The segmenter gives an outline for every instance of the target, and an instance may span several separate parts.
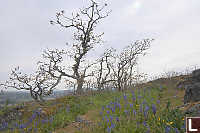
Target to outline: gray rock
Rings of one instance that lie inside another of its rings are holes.
[[[198,83],[194,83],[190,85],[188,85],[185,91],[184,102],[185,103],[191,102],[195,102],[200,101],[200,82]]]
[[[192,73],[190,78],[189,78],[185,81],[183,81],[187,83],[185,85],[184,83],[185,90],[184,103],[195,102],[200,101],[200,69],[196,69],[198,70],[194,70]]]
[[[192,79],[198,81],[196,82],[200,82],[200,69],[196,69],[198,70],[194,70],[192,73]]]
[[[199,118],[200,114],[200,104],[197,104],[188,109],[183,113],[188,114],[189,114],[196,117],[198,116]]]

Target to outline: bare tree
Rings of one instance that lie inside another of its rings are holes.
[[[113,48],[112,48],[110,49],[105,50],[105,51],[101,57],[97,60],[98,64],[96,65],[95,74],[95,76],[94,74],[97,86],[98,91],[99,90],[103,89],[106,84],[112,82],[116,80],[111,77],[112,73],[111,64],[115,62],[115,55],[114,55],[116,50]]]
[[[128,83],[128,82],[132,82],[133,77],[134,73],[134,66],[136,66],[138,58],[141,55],[145,55],[145,51],[150,48],[150,45],[153,40],[154,39],[145,39],[141,41],[137,41],[128,46],[117,56],[117,60],[116,67],[113,66],[112,68],[116,68],[117,69],[113,69],[113,71],[116,77],[117,83],[117,87],[119,91],[125,89],[127,87]]]
[[[84,62],[88,62],[86,60],[87,53],[92,50],[97,44],[101,44],[102,40],[101,38],[103,34],[103,33],[99,34],[95,34],[94,30],[99,22],[103,19],[107,17],[110,12],[104,12],[104,8],[108,5],[106,3],[102,6],[92,0],[90,0],[91,4],[87,7],[82,9],[77,13],[72,13],[72,17],[69,17],[65,16],[65,12],[63,11],[60,12],[56,14],[56,20],[50,21],[51,24],[55,24],[67,29],[71,28],[75,30],[73,38],[75,42],[71,45],[67,47],[69,48],[63,52],[56,50],[46,50],[44,54],[44,58],[49,59],[49,64],[43,63],[42,67],[44,71],[47,72],[54,77],[55,73],[59,73],[61,77],[66,77],[71,78],[76,80],[77,86],[77,91],[79,94],[82,90],[82,88],[84,83],[84,79],[90,76],[94,76],[92,72],[88,73],[89,68],[95,64],[94,62],[92,63],[85,63],[88,65],[84,65]],[[67,61],[63,59],[63,55],[65,55],[71,58],[73,63],[73,65],[69,67],[68,66],[68,70],[66,70],[66,66],[60,65],[61,62]],[[56,58],[60,58],[59,62]]]
[[[26,90],[30,91],[31,97],[35,100],[40,102],[44,101],[43,97],[46,96],[50,95],[53,91],[53,89],[57,86],[61,79],[61,77],[53,77],[50,75],[46,73],[45,73],[39,69],[34,74],[26,75],[28,74],[23,74],[20,71],[19,67],[18,67],[13,70],[12,71],[11,76],[10,74],[10,79],[4,83],[0,85],[3,86],[7,89],[8,88],[14,88],[18,90]]]
[[[98,72],[96,76],[98,87],[99,89],[104,87],[102,86],[108,83],[112,82],[114,87],[118,89],[119,91],[123,90],[132,84],[134,78],[141,76],[142,75],[136,75],[135,70],[135,68],[134,68],[137,64],[138,57],[141,55],[144,55],[146,50],[150,48],[150,43],[154,40],[152,39],[145,39],[141,41],[136,41],[136,42],[124,48],[122,52],[118,54],[114,52],[116,52],[116,50],[109,50],[106,52],[104,54],[99,60],[99,63]]]

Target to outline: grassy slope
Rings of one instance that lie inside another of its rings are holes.
[[[173,112],[172,109],[177,106],[182,104],[183,97],[184,91],[176,88],[176,85],[180,78],[178,77],[171,79],[161,79],[145,84],[141,86],[125,92],[111,92],[101,93],[94,95],[81,96],[77,97],[71,96],[64,97],[53,100],[47,101],[44,105],[40,105],[35,103],[28,103],[26,107],[23,111],[23,117],[19,123],[27,123],[27,122],[33,114],[33,110],[40,108],[43,110],[42,115],[44,117],[38,117],[29,124],[26,128],[20,129],[9,130],[8,132],[12,132],[21,133],[22,131],[29,132],[35,132],[48,133],[52,131],[55,133],[90,133],[94,132],[97,133],[110,132],[110,128],[112,132],[120,133],[137,132],[139,133],[146,132],[149,128],[149,132],[165,132],[166,128],[171,127],[171,132],[175,132],[175,127],[179,127],[179,132],[183,132],[185,130],[180,128],[180,124],[183,124],[182,116],[179,114],[180,118],[175,119],[173,115],[180,112]],[[117,102],[121,105],[121,109],[116,109],[113,113],[108,106],[115,106],[112,104]],[[143,111],[146,107],[146,104],[149,108],[148,116],[146,119],[143,114],[140,110],[140,106],[143,106]],[[156,104],[157,112],[154,116],[151,108],[152,104]],[[127,114],[125,111],[133,109],[137,112],[135,117],[133,113]],[[117,122],[113,120],[114,127],[111,129],[112,123],[110,119],[116,119],[117,117],[121,121]],[[136,100],[132,102],[132,91],[134,91],[135,96]],[[166,109],[167,103],[172,105],[169,110]],[[145,120],[147,122],[148,128],[142,125]],[[133,104],[133,107],[129,107],[128,108],[129,104]],[[141,103],[145,101],[146,102],[145,106]],[[104,106],[105,110],[102,110],[102,106]],[[106,120],[102,121],[103,116]],[[126,98],[124,97],[124,93],[126,93]],[[146,88],[145,91],[141,88]],[[106,122],[108,118],[110,121]],[[143,96],[141,98],[137,96]],[[161,102],[158,104],[158,100]],[[81,120],[77,120],[78,117]],[[47,120],[46,122],[43,120]]]

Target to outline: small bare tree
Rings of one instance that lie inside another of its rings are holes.
[[[99,63],[97,63],[95,71],[95,75],[94,75],[96,82],[98,91],[99,90],[104,89],[104,86],[108,83],[115,81],[115,79],[112,79],[112,73],[111,64],[114,63],[115,59],[114,61],[115,54],[114,56],[116,50],[113,48],[109,49],[105,50],[105,51],[101,57],[96,61]]]
[[[10,88],[14,88],[18,90],[25,90],[30,91],[30,94],[33,99],[40,102],[44,101],[43,97],[52,94],[54,88],[57,86],[61,79],[61,77],[53,77],[50,75],[46,73],[45,73],[39,69],[33,74],[27,75],[29,74],[23,74],[20,71],[19,67],[18,67],[13,70],[12,71],[10,78],[10,80],[8,80],[4,83],[0,85],[6,88],[4,89]]]
[[[145,55],[145,51],[150,48],[150,45],[153,40],[154,39],[145,39],[141,41],[137,41],[132,44],[128,46],[116,57],[117,59],[117,61],[116,66],[110,67],[113,68],[113,71],[116,78],[117,87],[119,91],[120,91],[126,88],[127,88],[128,83],[130,85],[132,81],[134,74],[135,76],[134,66],[136,66],[138,58],[141,55]]]
[[[116,52],[117,51],[113,49],[106,52],[104,54],[99,60],[99,65],[96,77],[97,82],[98,86],[99,89],[104,87],[103,86],[107,83],[111,84],[109,83],[111,82],[113,83],[113,87],[117,88],[119,91],[123,90],[132,84],[134,78],[135,78],[142,75],[136,75],[135,70],[135,68],[134,68],[137,64],[138,57],[141,55],[144,55],[146,50],[150,48],[150,45],[153,40],[154,39],[145,39],[141,41],[136,41],[136,42],[124,48],[122,52],[118,54],[114,52]]]

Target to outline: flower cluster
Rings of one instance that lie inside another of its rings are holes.
[[[160,103],[159,99],[158,101],[154,100],[154,98],[149,95],[146,97],[145,93],[151,93],[146,90],[146,89],[142,92],[134,91],[133,89],[131,93],[123,93],[122,96],[116,98],[111,102],[108,104],[104,106],[102,106],[102,108],[99,114],[101,118],[101,122],[99,125],[103,126],[104,132],[110,133],[114,133],[116,131],[121,132],[119,131],[123,128],[128,131],[125,132],[142,132],[149,133],[152,131],[154,131],[154,127],[153,123],[158,124],[157,122],[159,122],[158,117],[160,119],[158,115],[158,108],[155,103]],[[166,133],[174,132],[179,133],[179,129],[172,126],[174,124],[173,121],[167,121],[161,126],[165,127],[162,129],[162,128],[158,126],[158,130],[165,130]],[[131,127],[131,129],[127,128]]]
[[[36,133],[41,130],[42,125],[48,125],[52,124],[53,120],[54,120],[54,116],[53,115],[51,116],[50,117],[44,114],[43,113],[40,107],[39,109],[37,109],[33,111],[31,116],[24,122],[21,120],[19,122],[13,123],[4,122],[1,124],[0,125],[0,132],[3,131],[4,131],[4,132],[8,130],[12,132],[17,131],[24,133],[32,133],[32,132]],[[67,106],[66,108],[66,112],[67,114],[70,110],[69,106]]]

